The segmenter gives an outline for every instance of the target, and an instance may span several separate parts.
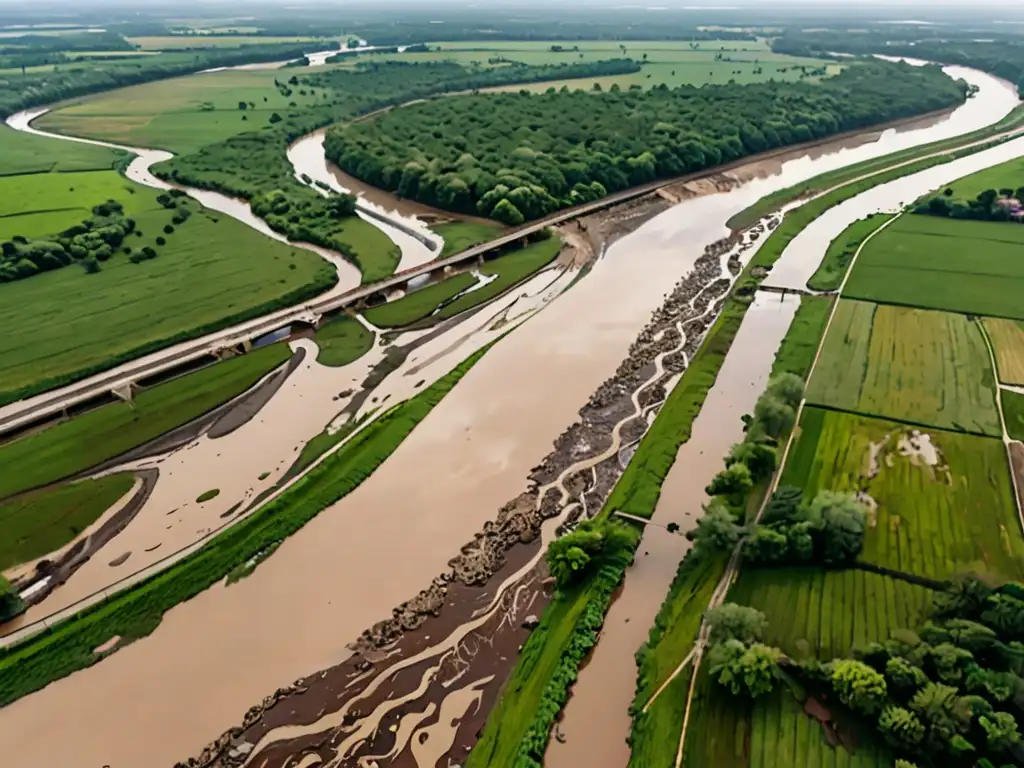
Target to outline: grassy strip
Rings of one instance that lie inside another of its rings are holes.
[[[72,372],[55,376],[14,390],[0,391],[0,406],[43,392],[65,386],[116,367],[146,355],[176,344],[194,339],[295,305],[320,295],[337,283],[337,272],[326,262],[314,281],[277,299],[222,318],[214,322],[177,333],[155,341],[148,342],[109,358],[100,363],[84,367]]]
[[[474,285],[478,281],[471,273],[461,273],[420,289],[414,290],[402,298],[366,310],[364,314],[367,320],[378,328],[395,328],[405,326],[428,317],[443,303],[452,299],[458,294]]]
[[[92,480],[87,480],[29,493],[0,505],[0,572],[12,566],[30,561],[56,551],[73,540],[133,487],[134,479],[132,473],[123,473]]]
[[[685,708],[693,667],[689,666],[677,675],[645,714],[634,720],[633,727],[629,738],[631,750],[628,768],[651,768],[655,766],[669,768],[674,765],[674,760],[680,738],[681,724],[685,714]]]
[[[866,237],[894,217],[889,214],[872,214],[851,224],[836,238],[830,243],[821,264],[807,284],[810,289],[818,291],[834,291],[838,289],[847,272],[854,255]]]
[[[189,422],[246,391],[270,371],[285,362],[291,354],[286,344],[275,344],[180,377],[137,393],[132,404],[120,402],[103,406],[41,431],[15,440],[0,447],[0,498],[5,498],[29,489],[45,485],[78,473],[139,446]]]
[[[220,495],[220,490],[215,488],[216,489],[211,489],[204,492],[196,498],[196,503],[201,504],[211,500],[215,498]]]
[[[1007,430],[1012,439],[1024,442],[1024,395],[1008,390],[1000,390],[1003,413]]]
[[[315,331],[315,340],[319,347],[317,362],[323,365],[333,367],[341,367],[357,360],[372,348],[376,335],[353,317],[343,316],[329,321]]]
[[[301,529],[319,513],[355,489],[372,474],[486,352],[490,345],[473,354],[440,380],[410,400],[397,405],[298,482],[288,492],[263,507],[247,519],[216,537],[209,545],[157,575],[84,611],[19,645],[0,651],[0,708],[63,677],[100,660],[92,650],[116,634],[122,637],[121,647],[156,630],[165,612],[202,592],[228,575],[233,569]]]
[[[444,239],[444,246],[438,258],[444,258],[459,253],[472,247],[491,240],[499,236],[502,230],[501,224],[481,221],[454,221],[436,225],[430,228]]]
[[[800,198],[809,196],[867,174],[873,173],[897,163],[905,162],[914,158],[950,149],[1024,126],[1024,107],[1018,107],[997,123],[968,134],[903,150],[820,175],[768,195],[732,217],[728,222],[729,228],[740,229],[748,227],[761,218]]]
[[[814,359],[820,339],[824,332],[832,305],[831,297],[803,296],[790,327],[783,339],[774,361],[771,373],[772,377],[780,373],[793,373],[806,380]]]

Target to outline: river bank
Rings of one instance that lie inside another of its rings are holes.
[[[723,215],[792,178],[772,178],[770,184],[739,187],[727,195],[699,196],[670,208],[614,243],[573,291],[538,293],[532,304],[548,308],[492,349],[379,470],[356,491],[287,541],[248,578],[229,588],[217,587],[170,611],[155,634],[122,649],[103,661],[9,707],[0,731],[5,753],[25,763],[61,761],[119,764],[168,764],[198,750],[271,690],[289,680],[307,679],[311,669],[329,669],[347,654],[342,647],[446,569],[447,558],[465,541],[474,540],[497,509],[524,492],[523,481],[613,369],[629,356],[629,347],[668,287],[692,270],[705,246],[728,235]],[[402,390],[413,390],[436,356],[470,351],[464,328],[457,339],[445,338],[411,356]],[[473,322],[480,328],[532,308],[519,297],[540,289],[532,282]],[[57,745],[37,729],[57,716],[68,724],[67,738]],[[277,440],[270,432],[248,433],[248,445],[232,449],[255,454]],[[293,399],[290,408],[273,414],[278,425],[287,424],[310,405]],[[255,632],[252,621],[274,605],[275,632]],[[174,727],[153,740],[153,722],[174,722]],[[207,447],[204,462],[231,470]],[[72,716],[81,710],[99,713],[87,719]],[[374,583],[372,596],[356,586]]]

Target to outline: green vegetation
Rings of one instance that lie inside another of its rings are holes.
[[[413,398],[390,409],[345,446],[279,497],[220,535],[196,553],[146,581],[82,612],[21,644],[0,650],[0,707],[99,660],[92,650],[115,634],[122,636],[121,646],[156,630],[165,612],[225,578],[240,563],[244,563],[299,530],[314,517],[359,486],[379,466],[488,349],[489,345],[475,353],[443,378]]]
[[[878,302],[914,306],[983,315],[1024,319],[1024,309],[1018,297],[1024,289],[1024,267],[1018,255],[1024,240],[1024,229],[1013,224],[954,220],[925,216],[904,215],[871,240],[863,250],[844,290],[844,296]]]
[[[194,35],[141,36],[127,38],[128,42],[142,50],[149,51],[197,50],[231,48],[254,45],[291,44],[301,43],[321,45],[326,48],[336,44],[337,40],[319,40],[313,37],[287,37],[254,35],[250,36],[233,34],[229,35],[200,34]]]
[[[809,497],[821,489],[866,493],[875,503],[860,561],[930,579],[946,579],[963,570],[992,574],[1002,579],[1024,577],[1024,541],[1021,537],[1004,448],[1000,440],[938,430],[921,433],[902,425],[865,416],[806,408],[804,412],[801,434],[783,474],[782,482],[801,488]]]
[[[773,363],[772,376],[782,373],[792,373],[805,380],[811,367],[832,308],[832,298],[817,296],[801,296],[800,303],[790,327],[783,339]]]
[[[100,170],[110,170],[127,156],[124,152],[103,147],[75,142],[58,141],[14,130],[5,125],[0,125],[0,176],[37,173]]]
[[[320,350],[316,361],[323,365],[334,367],[344,366],[360,358],[372,348],[376,335],[355,318],[345,316],[331,319],[315,331],[315,340]]]
[[[132,404],[118,402],[101,407],[45,429],[0,445],[0,498],[4,498],[72,476],[152,440],[196,418],[247,390],[270,371],[285,362],[291,354],[285,344],[276,344],[227,360],[136,393]]]
[[[1024,385],[1024,322],[1008,320],[997,318],[984,318],[982,322],[994,348],[999,381],[1007,384],[1018,385]]]
[[[96,275],[74,268],[55,269],[14,283],[0,284],[0,319],[8,330],[0,344],[0,375],[3,379],[2,404],[53,387],[63,385],[178,341],[192,338],[315,296],[337,281],[333,267],[311,252],[279,243],[228,217],[220,217],[189,202],[190,217],[180,224],[182,200],[128,182],[112,172],[90,174],[31,176],[26,189],[40,192],[24,204],[42,206],[48,189],[56,196],[71,195],[77,179],[96,180],[96,189],[120,188],[118,196],[134,223],[133,234],[121,243],[134,251],[130,257],[120,249],[94,264]],[[63,227],[70,227],[82,219],[79,209],[67,212]],[[77,241],[97,234],[91,232],[68,239],[68,249],[75,259]],[[104,246],[89,242],[85,253],[100,257]],[[32,216],[17,216],[28,226]],[[159,200],[178,206],[171,211]],[[10,177],[0,183],[20,183]],[[37,323],[38,317],[47,317],[48,323]]]
[[[1006,390],[1002,390],[1001,395],[1002,407],[1007,431],[1012,439],[1024,442],[1024,394]]]
[[[936,68],[880,63],[852,66],[818,84],[770,84],[725,87],[740,97],[726,100],[719,89],[669,88],[601,94],[563,91],[541,94],[479,94],[410,105],[364,121],[331,128],[325,143],[326,154],[346,171],[369,183],[433,206],[492,217],[509,225],[633,186],[706,168],[762,151],[959,103],[964,97],[961,85],[953,83]],[[436,125],[451,123],[467,127],[458,137],[436,131]],[[530,124],[530,146],[524,146],[516,127]],[[621,130],[626,123],[634,127],[628,134]],[[673,126],[687,125],[685,135]]]
[[[500,235],[501,227],[495,223],[471,220],[465,221],[453,221],[435,225],[430,228],[444,239],[444,246],[438,258],[444,258],[464,251],[474,246],[494,239]]]
[[[872,214],[851,224],[836,238],[830,243],[820,267],[808,281],[808,287],[817,291],[834,291],[839,288],[848,270],[854,256],[866,238],[891,219],[892,215],[880,214]]]
[[[196,503],[201,504],[211,500],[217,497],[220,493],[220,489],[211,489],[204,492],[196,499]]]
[[[1024,158],[1015,158],[1006,162],[958,179],[948,187],[953,193],[949,196],[956,201],[964,201],[975,200],[985,191],[991,189],[997,190],[1010,189],[1015,193],[1011,196],[1016,196],[1016,192],[1024,181]]]
[[[135,478],[128,472],[91,480],[86,480],[44,489],[16,497],[0,504],[0,573],[12,566],[28,562],[53,553],[73,540],[131,489]]]
[[[25,603],[4,576],[0,573],[0,624],[5,623],[25,610]]]
[[[440,282],[414,290],[401,298],[367,309],[364,314],[367,320],[377,328],[395,328],[402,327],[431,316],[437,308],[452,300],[456,296],[476,284],[478,280],[472,273],[461,273],[444,279]]]
[[[811,403],[914,423],[988,435],[1001,434],[995,402],[995,376],[979,324],[962,315],[841,299],[822,349],[822,354],[806,395]]]
[[[479,268],[481,276],[496,278],[472,291],[467,290],[480,282],[473,274],[463,273],[448,278],[438,283],[414,291],[402,298],[367,310],[365,314],[368,321],[379,328],[392,328],[403,327],[428,318],[433,321],[449,318],[489,301],[552,262],[556,258],[561,247],[561,240],[555,235],[518,250],[507,253]]]

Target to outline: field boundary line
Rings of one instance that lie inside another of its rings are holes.
[[[996,358],[993,346],[983,321],[979,319],[978,323],[989,355],[995,379],[995,401],[1002,431],[1002,440],[1010,474],[1013,497],[1022,533],[1024,533],[1024,511],[1021,504],[1020,490],[1014,467],[1012,453],[1010,447],[1012,441],[1007,429],[1002,404],[1002,393],[1003,389],[999,382],[999,376]]]
[[[958,435],[963,435],[987,439],[1000,439],[1000,435],[986,433],[974,430],[960,429],[940,426],[889,415],[846,408],[817,402],[809,401],[806,406],[821,410],[891,422],[908,426]]]

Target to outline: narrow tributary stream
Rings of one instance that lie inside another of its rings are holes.
[[[725,236],[728,217],[765,194],[830,169],[976,128],[1001,118],[1017,98],[994,78],[959,70],[983,90],[948,120],[925,129],[885,133],[873,143],[782,164],[781,172],[722,194],[694,198],[675,206],[612,245],[586,278],[564,292],[574,274],[545,274],[410,355],[406,371],[391,374],[366,408],[391,405],[447,371],[470,352],[515,327],[497,322],[506,309],[527,322],[494,346],[368,481],[283,543],[250,577],[230,587],[218,586],[171,610],[153,634],[5,709],[0,725],[0,752],[19,765],[163,766],[187,758],[237,722],[246,709],[279,687],[301,678],[309,689],[352,654],[346,646],[448,569],[447,563],[511,498],[548,508],[544,537],[549,538],[556,520],[580,508],[560,503],[581,490],[592,512],[611,481],[619,444],[635,440],[642,428],[635,406],[648,410],[663,396],[650,378],[681,371],[678,328],[634,349],[654,353],[624,377],[637,384],[620,392],[602,387],[671,285],[692,274],[692,299],[721,272],[694,270],[706,247]],[[338,679],[332,694],[305,698],[317,706],[302,713],[303,696],[282,699],[246,742],[281,765],[294,754],[293,731],[273,733],[279,727],[317,728],[338,738],[317,749],[338,764],[348,755],[395,751],[383,764],[434,766],[443,754],[463,755],[474,729],[462,726],[486,713],[515,655],[514,643],[501,660],[487,656],[495,647],[473,641],[479,619],[522,615],[534,544],[508,553],[508,568],[475,593],[451,583],[448,594],[466,596],[469,616],[448,605],[436,621],[450,626],[441,633],[424,624],[418,651],[404,655],[400,641],[362,658],[361,679]],[[159,460],[162,477],[152,500],[133,523],[140,545],[176,514],[183,529],[206,527],[246,492],[261,471],[277,471],[344,406],[341,390],[359,386],[370,357],[343,369],[326,369],[309,359],[252,422],[228,437],[203,441]],[[627,691],[617,684],[602,695],[623,716],[632,694],[633,647],[621,654],[630,671]],[[619,748],[626,733],[600,719],[589,722],[588,737]],[[606,411],[563,438],[559,434],[595,392],[593,413]],[[569,463],[541,465],[535,484],[523,483],[556,441]],[[364,702],[332,729],[334,714],[345,706],[345,685]],[[751,369],[770,368],[774,347],[753,345]],[[661,556],[668,567],[664,584],[648,584],[661,601],[680,553]],[[201,492],[231,483],[233,488],[205,506],[193,502]],[[697,314],[714,315],[714,290],[695,302]],[[78,575],[110,568],[102,555],[61,589],[72,589]],[[451,677],[425,674],[447,658],[453,667]],[[597,656],[584,672],[603,674]],[[645,635],[650,621],[630,614]],[[61,723],[62,739],[52,739],[53,723]],[[168,516],[176,500],[187,505]],[[432,696],[413,695],[426,685]],[[700,338],[687,332],[687,347]],[[110,552],[129,548],[116,541]]]

